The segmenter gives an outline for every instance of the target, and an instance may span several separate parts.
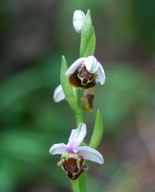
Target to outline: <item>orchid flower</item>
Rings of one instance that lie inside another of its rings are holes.
[[[105,81],[105,73],[103,68],[101,64],[97,60],[94,56],[90,56],[86,57],[83,57],[76,60],[69,68],[66,73],[66,76],[70,75],[69,80],[70,84],[75,87],[81,89],[88,89],[94,87],[96,84],[96,82],[100,82],[101,85],[103,85]]]
[[[55,144],[50,148],[49,153],[51,153],[53,155],[60,154],[61,156],[62,154],[61,159],[58,163],[58,166],[61,166],[71,180],[75,180],[79,178],[81,174],[88,170],[88,166],[84,164],[84,160],[88,160],[96,162],[100,164],[103,164],[104,160],[103,161],[103,156],[96,150],[90,147],[86,146],[80,146],[81,143],[86,135],[86,124],[85,124],[81,122],[78,127],[77,129],[73,129],[69,138],[69,140],[67,144],[62,143],[56,144]]]
[[[76,10],[75,12],[74,10],[73,19],[73,26],[76,32],[79,33],[81,32],[82,27],[85,16],[85,14],[80,10]]]
[[[60,85],[55,89],[54,93],[53,98],[56,103],[61,101],[65,99],[65,95],[62,88],[62,85]]]

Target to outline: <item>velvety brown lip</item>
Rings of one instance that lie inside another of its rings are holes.
[[[84,164],[84,159],[83,157],[78,155],[79,156],[75,156],[75,159],[72,155],[72,157],[68,157],[67,159],[61,159],[60,161],[62,165],[61,165],[63,170],[65,171],[68,177],[72,180],[77,180],[82,174],[88,170],[88,166]]]
[[[69,81],[71,85],[77,88],[84,89],[88,89],[94,87],[96,84],[95,75],[94,73],[92,74],[87,71],[85,67],[83,67],[80,71],[80,73],[78,68],[69,78]]]

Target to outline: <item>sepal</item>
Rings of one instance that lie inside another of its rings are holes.
[[[63,143],[58,143],[60,144],[55,144],[50,148],[49,153],[53,155],[60,154],[62,154],[66,152],[66,145]]]
[[[97,60],[94,56],[90,56],[86,58],[88,59],[85,60],[85,64],[87,71],[89,71],[91,73],[96,73],[97,70],[99,66],[99,62]]]
[[[78,153],[81,157],[82,155],[85,160],[89,160],[100,164],[103,164],[104,162],[103,156],[96,150],[90,147],[86,146],[82,146],[78,147]]]
[[[65,94],[64,93],[61,85],[59,85],[55,90],[54,92],[53,99],[56,103],[61,101],[65,99]]]
[[[77,129],[73,129],[69,138],[69,143],[68,141],[67,147],[75,149],[80,145],[86,135],[86,124],[85,124],[81,122],[80,122],[78,127]]]
[[[105,81],[105,79],[106,79],[104,70],[101,64],[98,62],[99,66],[97,70],[97,78],[101,85],[103,85]]]

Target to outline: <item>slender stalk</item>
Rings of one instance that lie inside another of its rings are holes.
[[[76,115],[76,119],[77,127],[81,121],[82,123],[83,121],[83,115],[81,106],[80,95],[80,90],[77,90],[77,103],[79,108],[79,112],[74,115]],[[80,192],[88,192],[86,180],[86,174],[84,173],[79,179],[77,182],[79,186]]]
[[[72,191],[75,192],[80,192],[79,184],[78,180],[76,183],[72,183],[71,181],[72,189]]]
[[[81,122],[83,122],[83,120],[82,113],[76,113],[75,116],[76,114],[76,118],[77,128],[79,124]]]
[[[80,97],[80,90],[78,89],[76,90],[77,98],[77,103],[79,110],[76,114],[75,112],[76,117],[76,121],[77,125],[78,126],[80,122],[83,122],[83,116],[81,104]]]
[[[86,179],[86,173],[85,173],[80,177],[79,182],[80,191],[83,192],[88,192],[87,184]]]

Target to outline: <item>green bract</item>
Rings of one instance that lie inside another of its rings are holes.
[[[60,79],[61,83],[65,96],[66,99],[73,110],[77,113],[79,113],[79,108],[77,104],[77,99],[73,92],[73,89],[69,82],[69,77],[66,77],[65,74],[68,68],[65,57],[63,56],[62,55],[61,71],[61,77]]]
[[[80,53],[80,57],[86,57],[91,55],[95,55],[94,54],[96,43],[96,39],[94,29],[92,25],[91,17],[90,15],[90,11],[88,10],[83,22],[83,24],[81,32],[81,36]]]
[[[103,127],[102,116],[99,109],[98,109],[96,114],[96,118],[94,130],[90,141],[89,146],[95,149],[97,148],[100,143],[101,139],[102,139],[103,131]]]

